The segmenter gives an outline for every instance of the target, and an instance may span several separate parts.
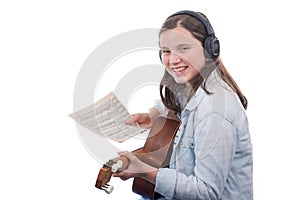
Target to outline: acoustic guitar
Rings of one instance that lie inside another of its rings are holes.
[[[180,125],[180,122],[176,115],[169,112],[168,117],[164,117],[160,116],[156,119],[151,128],[148,136],[143,147],[138,149],[133,152],[139,159],[148,164],[154,167],[159,168],[164,168],[169,166],[170,157],[172,152],[172,146],[174,137]],[[129,160],[124,156],[120,156],[120,157],[109,160],[99,171],[95,186],[96,187],[108,193],[112,193],[113,187],[107,183],[110,181],[110,180],[113,173],[119,170],[121,171],[127,168]],[[153,200],[158,198],[160,195],[154,192],[155,185],[142,178],[136,177],[135,176],[132,187],[133,192],[149,198]]]

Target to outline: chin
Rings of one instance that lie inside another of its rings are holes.
[[[188,80],[182,77],[183,78],[174,78],[176,82],[176,83],[180,84],[184,84],[188,82]]]

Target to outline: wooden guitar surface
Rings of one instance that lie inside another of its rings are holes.
[[[168,167],[172,150],[173,139],[180,125],[180,120],[172,118],[158,117],[151,128],[149,135],[147,139],[143,148],[134,151],[134,153],[139,159],[148,164],[152,166],[157,168],[161,168]],[[156,199],[157,194],[154,191],[155,185],[141,178],[134,178],[133,184],[132,188],[133,192],[152,199]]]

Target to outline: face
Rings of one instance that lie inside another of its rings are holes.
[[[204,50],[201,42],[194,37],[188,30],[182,27],[176,27],[176,28],[165,31],[160,35],[160,45],[162,53],[162,59],[163,63],[166,68],[167,72],[174,78],[177,83],[187,83],[199,74],[199,70],[205,65],[205,61]]]

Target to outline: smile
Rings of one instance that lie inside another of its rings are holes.
[[[188,66],[181,66],[183,67],[172,68],[172,70],[176,73],[182,73],[186,68],[187,70]]]

